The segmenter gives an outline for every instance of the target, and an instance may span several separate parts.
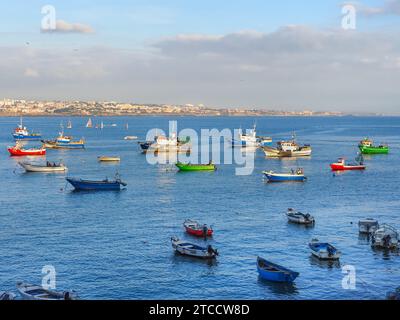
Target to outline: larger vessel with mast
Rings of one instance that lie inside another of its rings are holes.
[[[12,134],[15,140],[39,140],[41,139],[41,135],[40,133],[36,133],[30,132],[28,131],[27,127],[24,126],[22,121],[22,117],[20,117],[20,121],[19,125],[15,128],[13,134]]]

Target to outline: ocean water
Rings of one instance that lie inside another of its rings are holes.
[[[84,150],[48,150],[47,161],[63,160],[69,169],[67,174],[27,174],[16,165],[19,160],[9,156],[5,147],[12,144],[11,132],[20,119],[0,117],[0,290],[15,290],[15,283],[20,280],[41,284],[44,265],[55,266],[57,290],[74,289],[82,299],[384,299],[386,292],[400,286],[400,252],[373,251],[367,239],[359,237],[357,221],[362,218],[372,217],[400,228],[400,173],[400,118],[372,117],[299,118],[277,117],[270,118],[166,117],[93,118],[94,122],[116,123],[118,127],[107,127],[102,130],[84,128],[87,118],[73,117],[73,130],[65,131],[76,138],[85,137],[88,147]],[[143,141],[148,130],[155,128],[168,130],[168,120],[178,120],[178,129],[189,128],[196,130],[211,128],[250,128],[256,120],[259,135],[271,135],[275,141],[290,138],[292,131],[296,131],[299,142],[312,144],[314,150],[311,159],[286,160],[266,159],[261,151],[256,152],[254,172],[248,176],[235,176],[236,165],[220,165],[214,173],[178,173],[161,165],[149,165],[135,141],[124,141],[124,135],[137,135]],[[204,240],[185,235],[182,224],[187,217],[213,225],[215,236],[207,242],[219,249],[220,257],[212,263],[174,255],[169,238],[174,235],[204,245]],[[391,145],[391,154],[366,157],[367,171],[333,175],[328,165],[342,155],[352,160],[356,155],[358,141],[366,136]],[[75,192],[65,182],[65,175],[87,178],[112,178],[117,170],[129,186],[120,192]],[[300,276],[293,285],[272,284],[259,279],[255,261],[258,255],[299,272]],[[339,263],[323,263],[311,257],[308,248],[309,240],[316,237],[331,242],[344,253]],[[302,184],[268,184],[263,180],[262,170],[286,171],[297,166],[303,167],[309,180]],[[40,131],[45,138],[53,138],[58,134],[60,122],[67,122],[68,118],[24,118],[25,124],[31,129]],[[309,212],[317,218],[315,228],[306,228],[289,224],[284,214],[289,206]],[[356,268],[356,290],[347,290],[342,288],[343,268],[347,264]],[[121,164],[101,164],[96,161],[99,155],[119,155],[122,159]]]

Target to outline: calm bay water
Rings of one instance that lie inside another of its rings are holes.
[[[84,128],[87,118],[71,118],[74,128],[67,132],[77,138],[86,137],[87,150],[48,151],[47,160],[52,161],[63,159],[69,169],[68,175],[89,178],[113,177],[117,169],[128,184],[127,189],[120,192],[76,193],[65,182],[65,174],[27,174],[17,167],[17,159],[9,157],[6,147],[12,144],[11,132],[18,122],[18,118],[0,118],[0,283],[0,290],[15,290],[15,283],[20,280],[41,284],[43,266],[52,265],[56,268],[58,289],[75,289],[83,299],[382,299],[388,291],[400,285],[400,257],[398,252],[373,251],[365,239],[359,238],[357,222],[361,218],[372,217],[400,228],[399,206],[400,119],[379,117],[307,118],[256,118],[258,134],[272,136],[275,141],[290,138],[292,131],[296,131],[299,142],[313,145],[312,159],[286,160],[266,159],[261,151],[257,152],[254,173],[249,176],[235,176],[235,165],[221,165],[215,173],[193,173],[181,174],[148,164],[135,141],[123,141],[125,135],[136,135],[143,140],[149,129],[160,128],[168,131],[168,120],[178,120],[178,129],[191,128],[198,130],[208,128],[252,128],[255,118],[138,117],[126,118],[101,118],[107,124],[116,123],[118,127],[107,127],[102,130]],[[214,225],[215,235],[210,242],[221,254],[216,262],[210,263],[174,255],[169,238],[174,235],[201,244],[205,242],[183,234],[182,223],[188,217]],[[339,156],[355,158],[358,140],[366,136],[391,144],[391,155],[366,157],[367,172],[350,172],[334,176],[328,165]],[[301,273],[293,286],[273,284],[259,280],[255,264],[257,254]],[[331,242],[344,253],[339,264],[322,263],[310,257],[307,242],[314,237]],[[265,184],[262,175],[262,170],[286,171],[296,165],[304,168],[309,180],[303,184]],[[49,140],[57,135],[61,120],[65,125],[69,118],[25,118],[25,123],[30,129],[39,131]],[[284,213],[289,206],[314,214],[317,222],[313,229],[288,224]],[[357,273],[357,290],[343,290],[342,283],[344,265],[355,265]],[[99,164],[97,155],[121,155],[121,164]],[[129,131],[123,127],[129,122]],[[102,120],[93,117],[95,123]]]

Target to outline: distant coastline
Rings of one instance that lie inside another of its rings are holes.
[[[309,110],[295,111],[291,111],[264,109],[232,108],[213,108],[202,105],[196,105],[188,104],[184,105],[123,103],[110,101],[106,102],[90,101],[43,101],[4,99],[0,101],[0,117],[7,117],[26,116],[33,117],[46,116],[63,117],[67,116],[71,117],[94,116],[167,116],[222,117],[226,116],[237,117],[255,117],[276,116],[297,117],[301,116],[312,117],[322,117],[363,116],[396,116],[394,115],[379,114],[369,113],[347,113],[335,111],[313,111]]]

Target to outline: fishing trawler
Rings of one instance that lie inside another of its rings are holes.
[[[240,127],[238,134],[238,138],[232,140],[232,147],[252,147],[254,148],[266,146],[272,142],[272,138],[268,137],[263,137],[257,136],[256,131],[256,125],[254,125],[253,129],[248,130],[247,129],[248,133],[243,133],[243,131]]]
[[[185,140],[181,140],[177,137],[176,133],[172,133],[169,137],[162,135],[155,137],[154,141],[138,142],[143,152],[143,153],[152,152],[168,152],[187,153],[191,151],[191,145],[189,136]]]
[[[20,117],[20,121],[19,125],[15,128],[13,133],[12,134],[15,140],[40,140],[41,138],[41,134],[39,133],[33,133],[28,131],[27,127],[24,126],[22,121],[22,117]]]
[[[374,142],[370,139],[366,138],[359,142],[359,148],[362,154],[388,154],[389,152],[389,146],[385,144],[382,144],[378,146],[374,146],[373,143]]]
[[[307,144],[300,146],[296,141],[296,136],[294,133],[291,140],[285,141],[281,141],[277,142],[277,147],[273,148],[268,146],[264,146],[263,149],[266,156],[271,157],[306,157],[311,156],[312,152],[311,146]]]
[[[358,170],[364,170],[366,169],[366,165],[364,165],[364,160],[362,154],[358,154],[360,155],[356,158],[356,163],[354,163],[346,164],[346,160],[343,158],[339,158],[337,162],[335,163],[330,164],[332,171],[339,171]]]

